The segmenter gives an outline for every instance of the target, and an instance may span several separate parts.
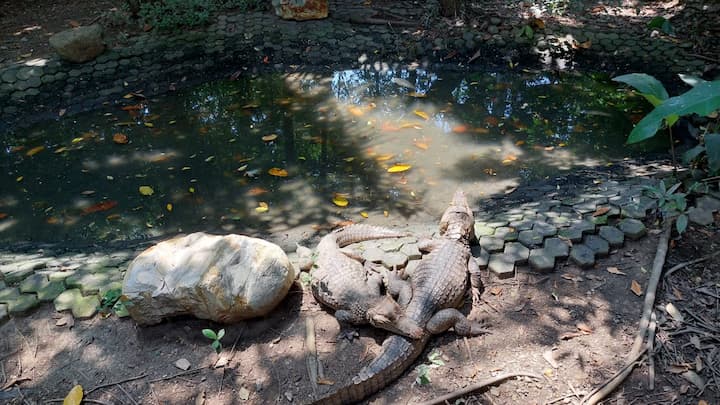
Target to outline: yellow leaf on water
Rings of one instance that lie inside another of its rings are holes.
[[[149,196],[155,193],[152,187],[143,185],[145,186],[140,186],[139,189],[140,194],[144,195],[145,196]]]
[[[24,176],[19,176],[16,178],[16,182],[21,182],[24,178]]]
[[[430,146],[426,143],[421,141],[415,141],[414,144],[417,147],[423,150],[427,150],[429,147]]]
[[[355,157],[349,157],[342,159],[346,162],[348,162],[348,163],[353,161],[354,159],[355,161]]]
[[[333,198],[332,201],[336,206],[342,207],[346,207],[349,203],[349,202],[345,197],[336,194]]]
[[[85,139],[82,137],[77,137],[72,139],[71,143],[77,143],[82,141]]]
[[[150,122],[145,122],[144,125],[149,128],[153,128],[154,126],[154,124]]]
[[[386,218],[387,217],[389,216],[389,212],[385,210],[384,212],[383,210],[383,214]]]
[[[166,204],[166,207],[167,211],[171,212],[173,209],[173,205],[171,203],[167,203],[169,204]]]
[[[195,191],[194,187],[189,187],[188,191],[191,193],[195,193]]]
[[[424,119],[425,120],[429,120],[429,116],[426,112],[419,110],[413,110],[414,114],[419,117]]]
[[[394,157],[394,154],[385,154],[375,157],[375,160],[379,162],[386,161]]]
[[[266,142],[270,142],[276,140],[278,136],[277,134],[270,134],[262,137],[262,140]]]
[[[63,405],[80,405],[82,401],[83,397],[83,389],[81,385],[75,385],[69,392],[63,401]]]
[[[632,280],[630,290],[638,296],[641,296],[643,292],[641,285],[635,280]]]
[[[412,166],[408,164],[395,164],[386,171],[390,173],[395,173],[404,172],[410,169]]]
[[[288,174],[287,170],[280,168],[275,167],[270,169],[269,168],[268,172],[270,175],[278,177],[286,177],[289,175]]]
[[[364,212],[360,212],[361,217],[366,218],[368,218],[369,217],[368,213],[363,211]]]
[[[525,141],[523,140],[519,140],[516,142],[515,143],[516,146],[521,146],[525,144]]]
[[[358,117],[362,116],[364,115],[364,111],[360,108],[355,106],[350,106],[352,107],[348,107],[348,110],[353,116]]]
[[[269,207],[267,203],[265,202],[259,202],[258,205],[255,209],[256,212],[261,213],[267,212],[269,209]]]
[[[46,148],[43,146],[38,146],[29,150],[26,154],[26,156],[32,156],[40,152]]]

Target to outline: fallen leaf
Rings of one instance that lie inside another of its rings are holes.
[[[683,296],[682,292],[675,287],[673,287],[672,290],[673,295],[676,299],[681,301],[684,300],[684,296]]]
[[[333,198],[332,201],[336,206],[341,207],[346,207],[349,203],[349,202],[344,196],[336,194]]]
[[[144,109],[142,104],[136,104],[134,105],[129,105],[123,106],[122,105],[121,110],[128,111],[136,111]]]
[[[247,194],[250,196],[258,196],[264,194],[268,192],[268,190],[261,187],[254,187],[249,190],[248,190]]]
[[[511,164],[517,160],[517,156],[511,154],[507,154],[502,161],[502,164],[506,165]]]
[[[384,217],[389,217],[389,212],[386,210],[384,211],[383,212]]]
[[[413,111],[415,115],[425,120],[429,120],[430,117],[429,116],[426,112],[419,110],[415,110]]]
[[[616,267],[607,267],[607,271],[610,273],[618,275],[625,275],[627,274],[621,271]]]
[[[148,186],[140,186],[139,189],[140,194],[144,195],[145,196],[149,196],[155,193],[152,187]]]
[[[678,322],[682,322],[684,321],[684,317],[678,308],[672,303],[668,303],[665,308],[666,312],[676,321]]]
[[[326,378],[318,378],[317,383],[321,385],[334,385],[334,381],[330,380]]]
[[[705,380],[699,375],[693,371],[688,371],[684,373],[681,376],[701,390],[705,388]]]
[[[499,119],[493,116],[489,116],[485,118],[484,121],[488,126],[494,127],[498,126],[499,122]]]
[[[349,109],[348,110],[351,114],[352,115],[356,117],[360,117],[364,115],[364,111],[360,108],[355,106],[351,106],[347,108]]]
[[[669,372],[674,374],[678,374],[686,372],[688,370],[688,366],[684,365],[673,365],[671,364],[665,369]]]
[[[415,141],[414,144],[417,147],[423,150],[427,150],[429,147],[430,146],[426,143],[421,141]]]
[[[525,141],[523,140],[519,140],[515,142],[516,147],[517,146],[521,146],[525,144]]]
[[[270,169],[269,168],[268,172],[270,175],[278,177],[286,177],[289,175],[288,174],[287,170],[280,168],[275,167]]]
[[[473,129],[473,132],[480,134],[489,134],[490,130],[486,128],[480,127],[478,127]]]
[[[119,144],[127,144],[128,142],[128,136],[122,133],[115,133],[112,138],[114,143]]]
[[[630,290],[638,296],[641,296],[643,292],[641,285],[635,280],[632,280]]]
[[[238,396],[241,400],[246,401],[249,399],[250,394],[249,390],[243,387],[241,387],[238,391]]]
[[[106,211],[111,209],[118,205],[118,201],[109,200],[103,201],[82,209],[82,215],[87,215],[92,213]]]
[[[389,173],[397,173],[404,172],[410,169],[412,166],[408,164],[395,164],[386,171]]]
[[[269,207],[267,203],[265,202],[259,202],[258,205],[255,209],[256,212],[261,213],[267,212],[269,209]]]
[[[360,212],[361,217],[366,218],[370,217],[369,216],[368,213],[363,211],[364,212]]]
[[[490,288],[489,292],[493,295],[501,295],[503,291],[502,287],[498,286],[493,286],[495,287]]]
[[[559,365],[555,359],[552,350],[547,350],[543,352],[542,356],[552,367],[556,369],[559,368]]]
[[[7,218],[9,215],[6,213],[0,213],[0,220]]]
[[[167,203],[166,205],[166,209],[169,213],[170,212],[173,210],[173,205],[171,203]]]
[[[277,134],[270,134],[262,137],[261,139],[266,142],[270,142],[276,140],[278,136]]]
[[[26,151],[26,156],[28,156],[30,157],[44,150],[45,148],[45,146],[38,146],[31,149],[27,152]]]
[[[593,332],[591,328],[586,324],[581,322],[581,323],[576,324],[576,327],[582,332],[587,333],[585,334],[590,334]]]
[[[386,161],[394,157],[394,154],[385,154],[375,157],[375,160],[379,162]]]
[[[562,340],[568,340],[577,337],[585,336],[587,334],[580,332],[566,332],[566,333],[561,334],[559,338]]]
[[[82,401],[83,397],[83,389],[81,385],[75,385],[69,392],[63,401],[63,405],[80,405]]]
[[[145,122],[144,125],[145,126],[149,128],[153,128],[154,126],[154,124],[150,122]]]
[[[466,133],[467,132],[469,128],[467,125],[463,124],[458,124],[460,125],[457,125],[452,128],[452,132],[460,134],[462,133]]]
[[[562,274],[561,277],[567,280],[573,281],[576,282],[581,282],[585,280],[582,277],[568,273],[564,273],[566,274]]]
[[[593,213],[593,217],[596,217],[601,216],[609,212],[611,208],[607,207],[598,207],[596,211]]]

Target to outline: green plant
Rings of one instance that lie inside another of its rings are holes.
[[[208,22],[211,14],[216,8],[214,0],[157,0],[153,1],[143,2],[140,6],[138,14],[146,23],[160,30],[176,30],[182,27],[192,27],[204,25]]]
[[[674,28],[668,19],[661,16],[657,16],[650,20],[647,24],[649,28],[654,29],[658,29],[664,33],[671,36],[674,32]]]
[[[657,200],[658,207],[663,218],[676,218],[675,222],[678,233],[681,234],[686,230],[688,223],[688,217],[686,213],[687,207],[687,193],[677,192],[682,183],[675,184],[668,189],[664,181],[660,180],[658,187],[648,186],[643,187],[649,196]]]
[[[686,83],[694,87],[679,96],[670,97],[662,84],[652,76],[641,73],[633,73],[616,77],[611,80],[627,84],[633,87],[654,106],[653,110],[649,113],[633,128],[626,143],[630,144],[640,142],[653,137],[664,124],[667,125],[674,161],[675,157],[671,129],[673,124],[682,116],[694,114],[717,118],[716,110],[720,109],[720,80],[712,81],[706,81],[690,76],[681,75],[680,78]],[[720,172],[720,134],[714,133],[707,133],[708,125],[703,138],[704,145],[692,149],[684,156],[693,160],[701,158],[704,152],[707,157],[709,172],[714,173]]]
[[[437,368],[444,365],[444,361],[440,358],[442,354],[438,351],[434,351],[428,355],[428,359],[429,363],[422,364],[417,367],[418,375],[416,378],[415,382],[420,385],[424,385],[430,383],[429,370],[433,368]]]
[[[97,309],[102,317],[107,317],[114,313],[119,317],[123,317],[129,314],[124,304],[123,300],[125,299],[122,294],[122,290],[118,288],[107,290],[103,295],[100,304]]]
[[[534,36],[534,32],[533,28],[529,25],[526,24],[519,28],[515,35],[516,39],[525,38],[529,39],[527,40],[532,40]]]
[[[219,354],[222,349],[221,340],[225,334],[225,330],[221,329],[216,332],[211,329],[203,329],[202,334],[207,338],[212,340],[211,347]]]

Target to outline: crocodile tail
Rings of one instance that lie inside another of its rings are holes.
[[[351,244],[374,239],[393,238],[408,236],[408,233],[398,231],[382,227],[363,224],[353,224],[348,226],[338,229],[333,232],[337,245],[342,248]]]
[[[419,356],[422,352],[429,339],[429,335],[427,334],[420,339],[415,340],[397,335],[392,335],[385,339],[381,349],[380,355],[364,368],[353,378],[352,383],[341,388],[311,403],[313,405],[338,405],[355,403],[379,391],[402,374]]]

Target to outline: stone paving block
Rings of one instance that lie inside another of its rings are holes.
[[[583,244],[576,244],[572,246],[570,253],[570,260],[571,260],[578,265],[583,268],[588,268],[594,265],[595,261],[595,255],[592,249],[587,246]]]
[[[518,232],[531,229],[533,225],[533,221],[528,219],[525,219],[517,221],[513,221],[509,223],[509,227],[516,229]]]
[[[42,259],[35,259],[0,265],[0,273],[2,273],[2,278],[6,283],[11,284],[22,280],[38,269],[44,268],[46,263],[49,259],[40,258]]]
[[[574,243],[582,241],[583,233],[580,228],[572,227],[567,228],[562,228],[558,231],[558,235],[562,238],[568,239]]]
[[[574,206],[582,203],[586,200],[580,197],[569,197],[561,200],[561,204],[567,206]]]
[[[7,304],[0,304],[0,324],[7,319],[8,319],[8,308]]]
[[[391,253],[386,253],[383,257],[382,263],[386,268],[391,269],[399,269],[403,268],[407,265],[408,261],[408,257],[400,252],[389,252]]]
[[[411,278],[414,272],[417,268],[420,263],[420,260],[410,260],[403,271],[404,275]]]
[[[627,218],[618,223],[618,227],[629,239],[636,240],[644,236],[648,232],[645,226],[640,220]]]
[[[608,242],[604,239],[599,236],[595,235],[586,235],[583,243],[588,247],[594,252],[596,257],[608,257],[610,247]]]
[[[495,230],[494,237],[500,238],[506,241],[513,241],[517,240],[519,233],[515,228],[511,227],[500,227]]]
[[[536,231],[532,230],[524,230],[519,233],[518,241],[527,247],[530,248],[541,245],[543,241],[543,236]]]
[[[720,211],[720,199],[710,196],[706,195],[697,199],[695,205],[697,208],[714,212]]]
[[[503,250],[504,243],[505,243],[503,239],[490,236],[484,236],[480,238],[479,243],[482,248],[491,253],[499,252]]]
[[[526,264],[528,259],[529,253],[529,249],[522,244],[517,242],[511,242],[506,244],[503,253],[513,258],[515,264]]]
[[[613,226],[601,226],[599,230],[599,235],[607,241],[612,248],[617,248],[622,246],[624,242],[624,233],[615,227]]]
[[[18,314],[23,313],[39,305],[40,302],[35,294],[21,294],[14,299],[7,302],[8,308],[8,312],[11,314]]]
[[[123,281],[121,280],[114,280],[100,288],[98,294],[101,298],[102,297],[109,291],[115,289],[122,289]]]
[[[504,253],[499,253],[497,254],[492,254],[489,261],[488,268],[494,273],[501,279],[508,278],[513,276],[515,267],[514,258]]]
[[[559,215],[555,217],[548,217],[547,222],[554,226],[559,227],[564,227],[569,226],[572,220],[569,216]]]
[[[555,235],[557,232],[557,228],[554,226],[545,222],[535,222],[532,230],[535,231],[544,237],[549,237]]]
[[[476,222],[474,226],[475,232],[476,237],[481,238],[479,237],[493,235],[495,232],[495,228],[487,226],[486,223],[478,222]]]
[[[544,243],[544,254],[549,254],[555,257],[565,258],[569,255],[570,247],[569,243],[559,238],[547,238]]]
[[[47,276],[43,274],[36,273],[29,276],[22,281],[19,286],[21,293],[34,293],[46,286],[49,282]]]
[[[394,238],[390,238],[392,239],[386,239],[381,242],[380,247],[384,252],[397,252],[401,249],[404,244],[403,242],[398,239]]]
[[[14,287],[7,287],[1,290],[0,291],[0,303],[6,303],[16,298],[20,295],[20,292],[18,288]]]
[[[371,246],[362,253],[362,257],[367,261],[374,263],[381,263],[385,254],[383,250],[376,246]]]
[[[65,280],[65,285],[69,288],[80,288],[84,294],[97,293],[102,286],[109,283],[111,279],[111,275],[104,273],[91,273],[79,272]]]
[[[401,253],[407,256],[409,260],[419,260],[421,257],[421,252],[419,251],[417,243],[407,243],[409,244],[404,244],[402,248],[400,249],[400,253]]]
[[[67,271],[54,271],[48,274],[48,278],[50,282],[57,281],[63,281],[67,278],[75,274],[77,272],[74,270],[69,270]]]
[[[496,217],[491,221],[487,223],[487,226],[493,228],[498,229],[496,228],[507,226],[509,222],[510,221],[502,219]]]
[[[488,265],[490,254],[479,246],[475,245],[471,247],[471,252],[479,268],[482,270],[486,269]]]
[[[538,248],[530,251],[529,257],[528,261],[530,266],[535,270],[541,272],[549,272],[553,270],[555,265],[555,256],[549,252],[544,248]]]
[[[99,297],[95,295],[84,297],[79,289],[72,289],[64,291],[53,301],[56,311],[62,311],[71,310],[74,317],[82,318],[89,317],[95,314],[100,303]]]
[[[583,234],[595,233],[595,224],[589,221],[585,220],[576,220],[571,222],[571,227],[575,227],[581,230]]]
[[[639,204],[635,203],[630,203],[625,205],[621,206],[621,216],[627,218],[638,219],[642,219],[646,217],[647,211],[640,206]]]
[[[544,214],[536,214],[534,215],[527,215],[523,217],[523,220],[529,220],[533,222],[533,224],[537,222],[545,222],[547,218]]]
[[[595,216],[591,214],[585,218],[585,219],[597,226],[603,225],[607,225],[608,223],[608,215],[603,215]]]
[[[37,298],[41,301],[49,301],[53,300],[65,290],[65,284],[61,281],[52,281],[54,282],[49,282],[42,288],[37,291]]]

